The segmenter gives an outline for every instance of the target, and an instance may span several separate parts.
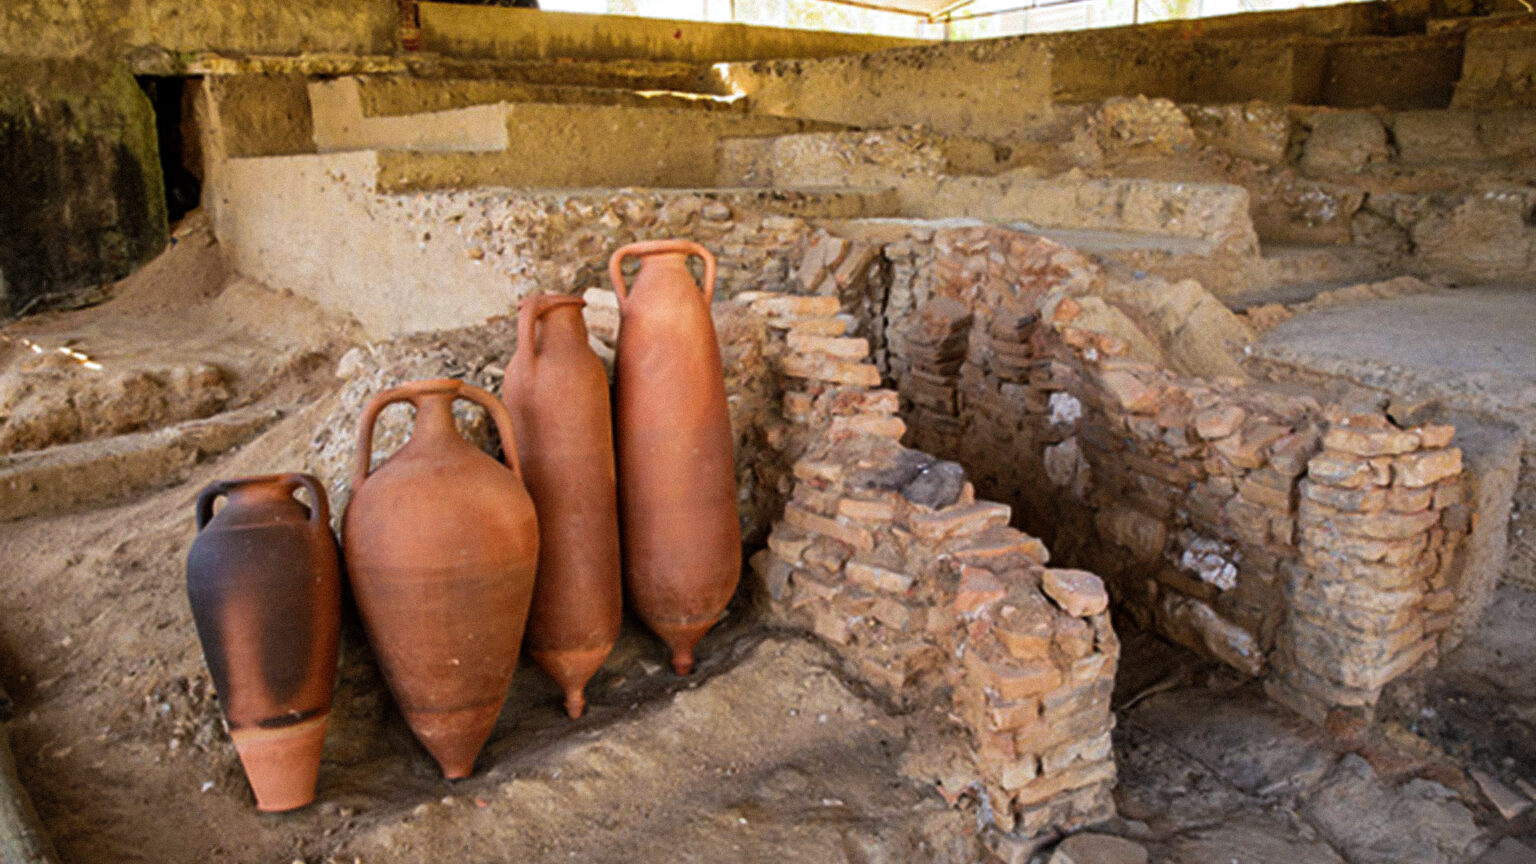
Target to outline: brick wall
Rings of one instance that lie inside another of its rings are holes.
[[[752,561],[774,623],[812,632],[835,648],[850,671],[887,699],[935,728],[915,735],[906,761],[913,776],[940,781],[940,790],[953,800],[973,795],[997,828],[1029,836],[1092,824],[1113,815],[1110,692],[1120,649],[1107,613],[1108,595],[1098,577],[1082,570],[1048,569],[1045,545],[1009,525],[1011,507],[979,499],[961,467],[898,444],[905,431],[895,391],[882,390],[864,338],[839,336],[845,326],[836,297],[741,296],[784,338],[768,351],[784,382],[783,415],[796,426],[793,492],[764,549]]]
[[[1385,682],[1432,661],[1456,603],[1457,556],[1470,515],[1459,497],[1461,466],[1446,426],[1400,429],[1376,409],[1335,405],[1324,395],[1232,377],[1196,379],[1132,359],[1135,313],[1105,302],[1102,273],[1081,255],[1041,238],[990,225],[911,225],[904,236],[863,237],[884,250],[883,301],[868,330],[885,336],[874,352],[899,390],[907,444],[963,463],[981,493],[1013,505],[1023,527],[1040,535],[1059,558],[1102,575],[1120,607],[1137,622],[1249,675],[1266,679],[1274,697],[1321,723],[1333,711],[1367,716]],[[1371,466],[1374,493],[1334,495],[1330,465],[1352,459]]]

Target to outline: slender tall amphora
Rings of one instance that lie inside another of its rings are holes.
[[[538,513],[540,536],[539,561],[526,642],[531,657],[563,688],[568,716],[579,718],[585,708],[584,687],[607,658],[618,636],[622,615],[619,536],[611,414],[607,372],[589,345],[580,298],[543,294],[520,303],[518,345],[504,378],[502,395],[518,432],[517,446],[524,477]]]
[[[610,275],[619,299],[621,323],[617,348],[616,431],[625,580],[630,601],[644,622],[670,645],[675,672],[685,675],[692,671],[694,646],[722,615],[739,579],[741,554],[732,441],[720,353],[710,310],[716,267],[714,256],[697,242],[663,240],[629,244],[616,251],[610,261]],[[641,260],[633,288],[626,292],[621,263],[630,256]],[[685,267],[690,254],[704,259],[705,277],[703,291]]]
[[[352,495],[343,519],[343,539],[353,591],[371,643],[393,695],[411,729],[450,779],[466,778],[495,723],[514,672],[530,604],[538,552],[538,530],[533,505],[521,481],[511,421],[504,406],[488,392],[452,379],[412,382],[377,394],[361,414]],[[407,400],[417,408],[411,440],[370,475],[373,424],[385,405]],[[500,435],[507,464],[503,465],[462,438],[453,423],[452,404],[461,397],[488,410]]]
[[[313,801],[337,664],[341,587],[338,551],[330,528],[327,500],[320,482],[306,473],[250,477],[212,483],[199,494],[196,511],[198,533],[187,558],[187,587],[196,628],[235,745],[260,810],[272,812],[296,809]],[[307,489],[314,503],[308,509],[292,496],[299,487]],[[214,514],[216,501],[227,496],[227,503]]]

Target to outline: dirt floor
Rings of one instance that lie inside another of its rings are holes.
[[[32,318],[5,328],[0,379],[30,375],[30,343],[51,352],[64,343],[107,367],[133,364],[153,370],[192,360],[221,369],[229,394],[214,411],[248,403],[283,408],[287,417],[247,445],[197,467],[189,481],[114,505],[0,524],[0,677],[18,706],[10,730],[20,771],[66,863],[115,862],[665,861],[964,862],[983,860],[982,815],[967,801],[952,809],[933,786],[901,773],[913,717],[892,712],[843,675],[832,652],[805,637],[766,630],[743,602],[701,648],[701,669],[689,680],[671,675],[661,643],[630,623],[608,665],[588,689],[592,708],[580,722],[565,719],[555,686],[525,662],[474,778],[448,784],[402,724],[352,616],[344,622],[342,666],[315,806],[283,816],[258,814],[220,720],[186,604],[183,567],[196,492],[210,479],[311,465],[319,446],[315,426],[329,415],[345,383],[334,374],[353,337],[347,325],[227,273],[207,246],[166,257],[120,288],[117,300],[95,308]],[[1505,837],[1536,848],[1536,814],[1501,817],[1466,768],[1514,782],[1536,780],[1533,595],[1507,588],[1480,629],[1367,737],[1338,741],[1267,702],[1256,687],[1149,636],[1127,632],[1116,696],[1119,817],[1098,829],[1136,841],[1157,861],[1215,864],[1531,861],[1530,849],[1483,854]],[[205,234],[183,227],[180,244],[205,243]],[[1028,860],[1027,847],[1001,849],[1003,860]]]

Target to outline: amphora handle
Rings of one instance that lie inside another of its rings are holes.
[[[713,299],[717,270],[716,258],[708,249],[696,242],[679,239],[664,239],[628,244],[615,251],[609,262],[609,274],[621,307],[628,300],[628,290],[623,280],[622,265],[625,258],[664,253],[678,253],[695,255],[703,259],[705,272],[702,286],[706,304],[711,303]]]
[[[574,306],[579,309],[587,305],[583,299],[569,295],[551,294],[542,294],[523,298],[519,305],[518,324],[518,344],[515,356],[526,356],[530,361],[537,356],[535,339],[536,327],[541,317],[553,309],[569,306]]]
[[[374,427],[379,414],[385,407],[396,402],[407,401],[420,410],[422,399],[433,396],[450,396],[454,399],[462,398],[480,405],[490,414],[496,425],[506,465],[521,483],[522,479],[511,417],[505,405],[484,389],[453,379],[432,379],[405,383],[376,394],[365,407],[360,417],[358,431],[358,447],[352,486],[353,495],[371,473],[372,441]]]
[[[311,525],[329,525],[329,504],[322,485],[318,479],[312,475],[303,473],[289,473],[246,477],[216,482],[209,485],[200,492],[196,506],[196,529],[200,533],[213,518],[216,501],[238,487],[248,485],[278,483],[285,485],[289,494],[300,486],[308,490],[314,502],[309,508]]]

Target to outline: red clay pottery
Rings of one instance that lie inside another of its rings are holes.
[[[337,664],[341,584],[337,546],[329,526],[328,502],[319,480],[304,473],[250,477],[214,483],[201,491],[196,510],[198,532],[187,561],[188,594],[203,651],[235,745],[260,810],[272,812],[296,809],[313,801]],[[308,509],[292,496],[298,487],[306,488],[315,503]],[[214,506],[221,496],[229,499],[215,516]]]
[[[580,298],[546,294],[521,301],[518,347],[506,371],[502,395],[518,431],[517,448],[525,480],[537,511],[540,535],[538,568],[526,641],[530,656],[561,686],[570,717],[580,717],[585,707],[584,686],[608,656],[619,634],[622,611],[619,534],[609,390],[605,366],[589,346]]]
[[[532,503],[522,483],[511,421],[504,406],[485,390],[448,379],[412,382],[380,393],[369,402],[360,419],[352,495],[343,519],[343,538],[354,595],[385,678],[410,728],[451,780],[467,777],[497,718],[514,671],[528,614],[538,553],[538,528]],[[382,408],[402,400],[417,407],[411,440],[371,474],[372,428]],[[459,397],[478,403],[490,413],[498,430],[508,464],[503,465],[462,438],[453,423],[452,404]]]
[[[732,440],[719,347],[710,311],[716,268],[714,256],[699,244],[679,239],[634,243],[618,249],[610,260],[610,275],[619,299],[621,324],[616,353],[616,428],[620,506],[626,583],[630,601],[644,622],[671,647],[674,671],[685,676],[693,669],[693,647],[721,616],[738,583],[741,555]],[[623,284],[622,262],[630,256],[640,259],[640,270],[630,291]],[[690,254],[704,259],[705,278],[702,292],[685,265]]]

